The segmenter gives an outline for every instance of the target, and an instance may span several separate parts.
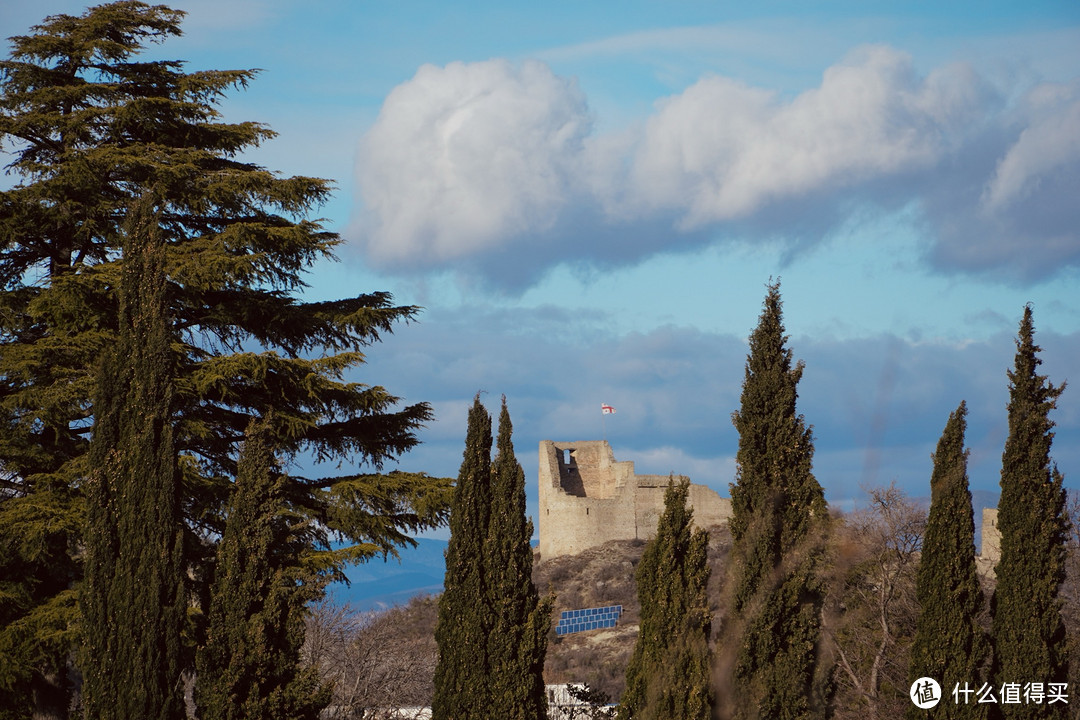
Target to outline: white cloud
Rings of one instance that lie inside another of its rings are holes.
[[[786,51],[772,42],[774,35],[771,31],[750,27],[744,24],[724,24],[708,26],[692,26],[656,29],[634,32],[552,49],[542,52],[540,58],[556,62],[565,62],[600,56],[623,59],[648,52],[689,52],[700,53],[737,52],[741,54],[776,56]]]
[[[947,65],[921,75],[907,55],[885,46],[865,46],[825,71],[820,84],[791,97],[717,75],[705,76],[680,93],[658,102],[654,113],[637,127],[607,135],[594,135],[586,99],[573,80],[555,76],[543,62],[531,61],[516,66],[504,60],[423,68],[389,95],[375,124],[362,139],[357,182],[363,205],[358,231],[369,258],[377,265],[404,270],[453,265],[507,287],[527,285],[547,268],[563,262],[626,265],[656,253],[708,243],[726,235],[814,242],[842,224],[850,212],[915,205],[926,215],[931,261],[947,269],[1035,278],[1080,261],[1080,206],[1069,198],[1080,183],[1080,93],[1075,86],[1045,86],[1030,94],[1021,112],[1009,109],[969,65]]]
[[[945,68],[922,80],[914,74],[909,58],[888,47],[864,47],[826,71],[821,85],[785,102],[772,93],[748,87],[724,77],[707,77],[665,103],[649,121],[634,166],[632,197],[636,206],[647,203],[679,212],[683,226],[691,228],[751,216],[773,202],[825,190],[855,187],[862,182],[931,166],[939,160],[950,138],[969,123],[978,108],[978,94],[972,88],[970,71],[962,67]]]
[[[443,68],[427,65],[389,95],[374,126],[363,139],[358,161],[358,178],[366,214],[364,222],[367,250],[375,261],[390,265],[432,265],[487,250],[518,236],[545,231],[569,199],[578,175],[574,167],[591,124],[584,97],[572,80],[556,77],[547,66],[531,60],[516,68],[503,59],[471,64],[453,63]]]
[[[983,195],[983,206],[988,211],[1007,210],[1011,204],[1037,191],[1041,179],[1054,171],[1080,162],[1080,82],[1068,86],[1056,85],[1041,85],[1030,94],[1028,105],[1032,116],[1018,138],[998,164],[995,175]]]
[[[1023,283],[1080,267],[1080,203],[1075,202],[1080,190],[1080,81],[1069,84],[1039,84],[987,126],[990,130],[974,137],[923,191],[923,206],[937,234],[931,257],[943,269],[987,273]]]

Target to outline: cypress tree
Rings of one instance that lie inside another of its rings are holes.
[[[92,472],[87,493],[86,588],[82,596],[85,640],[83,703],[88,720],[184,717],[181,693],[181,637],[187,606],[183,584],[182,537],[178,465],[173,445],[173,362],[167,313],[164,249],[149,198],[136,208],[130,219],[120,289],[120,320],[117,347],[104,360],[96,403],[98,418],[91,447]]]
[[[416,445],[415,430],[432,416],[426,402],[405,406],[383,387],[343,379],[363,362],[366,348],[420,309],[396,305],[385,291],[329,302],[299,302],[306,271],[317,259],[330,257],[341,238],[307,216],[330,195],[328,180],[282,176],[241,159],[244,150],[271,139],[275,133],[257,122],[222,122],[217,107],[227,93],[255,79],[254,70],[188,71],[179,60],[143,61],[138,56],[146,45],[179,36],[183,12],[126,0],[89,8],[82,16],[53,15],[26,35],[13,37],[10,57],[0,62],[0,142],[10,151],[13,186],[0,192],[0,462],[5,500],[0,505],[0,585],[13,602],[0,604],[0,650],[0,687],[25,704],[37,698],[37,712],[67,707],[71,687],[63,672],[79,626],[75,588],[82,577],[83,518],[89,442],[99,415],[94,403],[99,357],[119,343],[119,285],[125,217],[134,200],[151,191],[157,199],[171,349],[173,446],[182,473],[180,509],[186,526],[185,559],[200,608],[207,609],[206,565],[212,562],[215,538],[222,536],[239,444],[252,418],[276,413],[274,445],[282,455],[307,450],[319,460],[368,464],[373,472],[343,477],[289,478],[288,502],[318,530],[309,537],[324,574],[407,543],[411,534],[445,519],[449,482],[419,473],[379,473],[381,466]],[[330,551],[332,532],[353,543]]]
[[[469,412],[465,450],[453,495],[450,517],[450,538],[446,553],[446,570],[443,593],[439,600],[436,635],[439,657],[435,672],[432,716],[434,720],[479,720],[491,714],[489,638],[493,624],[489,580],[485,575],[485,547],[492,509],[491,468],[491,417],[480,401],[478,393]]]
[[[626,687],[617,715],[621,720],[706,720],[710,717],[712,697],[709,683],[711,666],[708,644],[711,627],[711,613],[706,592],[710,572],[707,562],[708,534],[702,530],[691,531],[692,510],[686,506],[690,482],[684,480],[678,484],[670,483],[665,493],[665,506],[654,537],[647,544],[635,575],[641,610],[638,638],[626,672]]]
[[[939,681],[945,695],[935,712],[937,717],[960,720],[985,716],[985,705],[952,702],[948,695],[957,684],[981,686],[982,665],[987,656],[988,644],[978,621],[983,598],[975,567],[974,518],[966,468],[968,452],[964,448],[967,407],[962,401],[949,418],[933,456],[934,466],[931,481],[931,504],[917,577],[917,598],[920,608],[909,664],[909,682],[928,676]],[[914,720],[925,717],[925,712],[911,705],[907,714]]]
[[[731,616],[727,630],[735,653],[732,682],[738,707],[733,710],[739,717],[804,718],[817,714],[820,705],[813,701],[816,651],[819,638],[823,588],[818,574],[827,509],[822,488],[812,473],[813,433],[796,412],[797,386],[803,371],[802,361],[794,365],[782,322],[782,306],[778,283],[770,285],[758,326],[751,335],[740,409],[732,417],[739,434],[736,481],[732,486]]]
[[[540,720],[547,716],[543,672],[550,621],[551,598],[540,599],[532,581],[532,523],[525,518],[524,474],[513,451],[511,421],[504,396],[500,415],[497,459],[492,463],[491,417],[476,395],[469,413],[466,446],[454,493],[450,519],[451,538],[447,549],[444,591],[440,598],[436,636],[439,652],[434,681],[432,718],[462,720],[488,718],[494,714],[514,720]]]
[[[1014,370],[1009,371],[1008,435],[1003,453],[998,521],[1001,537],[1001,557],[996,569],[997,585],[992,600],[993,681],[999,689],[1003,683],[1067,683],[1067,656],[1058,589],[1064,578],[1065,532],[1067,526],[1063,477],[1050,458],[1054,422],[1048,418],[1065,386],[1054,386],[1038,373],[1040,347],[1035,344],[1031,306],[1027,306],[1020,324]],[[1066,705],[1045,703],[995,704],[996,711],[1008,718],[1064,717]]]
[[[508,720],[544,720],[548,715],[543,675],[551,613],[551,598],[540,599],[532,580],[533,551],[531,544],[533,524],[526,516],[525,475],[516,458],[512,441],[512,425],[506,402],[503,395],[498,427],[497,452],[492,468],[492,499],[485,560],[494,626],[490,636],[488,653],[493,707],[499,708],[499,716]]]
[[[276,462],[270,440],[270,418],[250,425],[242,451],[223,538],[218,547],[216,573],[211,599],[206,645],[198,650],[196,700],[202,720],[316,720],[328,701],[330,688],[322,685],[316,667],[300,667],[300,652],[304,639],[305,604],[322,596],[318,577],[305,577],[300,569],[306,545],[292,526],[299,518],[289,511],[287,479]]]

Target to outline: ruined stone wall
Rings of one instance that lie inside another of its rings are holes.
[[[635,475],[633,461],[615,461],[612,449],[606,441],[555,442],[541,441],[539,453],[539,548],[542,559],[577,553],[612,540],[646,539],[654,533],[664,505],[664,494],[670,478],[666,475]],[[703,485],[690,485],[689,501],[694,510],[694,526],[705,527],[726,523],[731,514],[730,501]],[[686,477],[674,476],[677,483]]]
[[[976,559],[977,570],[983,575],[990,576],[994,574],[996,566],[1000,560],[1000,547],[1001,537],[998,525],[998,508],[983,508],[982,513],[981,545],[980,552]]]
[[[542,440],[539,449],[539,548],[542,560],[563,555],[571,555],[612,540],[648,539],[654,532],[664,508],[664,494],[670,477],[666,475],[635,475],[633,461],[616,461],[610,445],[604,441],[555,442]],[[705,528],[726,524],[732,515],[731,502],[706,486],[691,483],[688,500],[694,511],[694,527]],[[990,576],[1000,559],[1000,537],[997,508],[982,508],[981,551],[976,559],[978,572]],[[678,482],[687,478],[678,474],[674,479]]]
[[[980,555],[995,564],[1000,561],[1000,549],[1001,537],[998,525],[998,508],[983,508],[982,515],[981,550]]]

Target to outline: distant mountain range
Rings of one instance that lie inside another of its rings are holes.
[[[385,562],[380,558],[349,568],[346,572],[350,584],[334,583],[327,589],[335,603],[343,604],[347,603],[357,610],[379,610],[406,603],[413,596],[423,594],[436,594],[442,592],[445,569],[444,553],[448,543],[443,540],[419,538],[417,548],[401,548],[400,561],[390,556]]]

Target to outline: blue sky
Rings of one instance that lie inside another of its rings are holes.
[[[409,402],[430,401],[438,415],[402,466],[453,476],[460,461],[467,404],[480,389],[492,410],[506,393],[534,506],[537,443],[542,439],[575,440],[600,437],[602,401],[618,408],[605,427],[619,459],[636,460],[638,472],[679,472],[727,494],[737,442],[729,417],[737,407],[747,343],[770,278],[781,278],[791,348],[806,363],[799,408],[816,433],[815,469],[830,502],[845,508],[862,499],[860,485],[896,482],[913,495],[929,495],[930,454],[951,410],[968,401],[972,489],[996,491],[1006,424],[1007,378],[1024,303],[1032,302],[1045,370],[1053,382],[1080,379],[1080,6],[1073,2],[855,3],[450,3],[254,0],[174,2],[189,13],[183,37],[151,50],[152,56],[185,59],[191,69],[262,68],[259,79],[221,105],[226,119],[266,122],[280,137],[251,152],[249,158],[279,172],[332,178],[339,190],[319,214],[345,238],[338,263],[314,267],[308,297],[323,300],[380,289],[427,310],[372,350],[360,381],[383,385]],[[1054,455],[1070,487],[1080,487],[1080,387],[1069,387],[1059,402]],[[19,34],[49,13],[81,13],[82,3],[43,0],[0,5],[0,32]]]

